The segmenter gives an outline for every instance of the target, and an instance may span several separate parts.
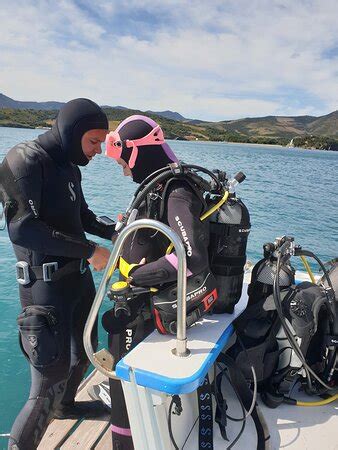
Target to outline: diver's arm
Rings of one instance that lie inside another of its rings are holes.
[[[65,234],[49,227],[43,222],[28,215],[26,215],[16,222],[10,222],[8,225],[9,234],[11,241],[15,244],[38,252],[56,256],[64,256],[77,259],[83,258],[88,259],[93,255],[96,247],[95,243],[88,240],[82,240],[78,237]]]
[[[58,256],[64,256],[76,258],[90,258],[94,253],[96,246],[94,242],[75,236],[69,235],[52,228],[43,221],[40,217],[40,212],[42,177],[42,170],[38,159],[33,155],[31,159],[24,164],[20,164],[19,158],[13,174],[15,179],[16,193],[16,198],[14,199],[18,205],[17,212],[13,217],[9,217],[8,224],[9,237],[14,244],[42,253]]]
[[[202,212],[202,206],[201,202],[188,186],[184,183],[178,182],[172,185],[168,198],[167,209],[167,214],[169,226],[175,231],[182,240],[185,246],[187,258],[187,271],[188,275],[199,273],[208,266],[208,228],[207,223],[201,222],[199,218]],[[159,284],[175,281],[177,278],[177,271],[178,261],[175,253],[170,254],[160,258],[156,261],[133,268],[130,273],[133,284],[143,286],[155,286]]]

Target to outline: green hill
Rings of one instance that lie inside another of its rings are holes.
[[[327,115],[319,117],[305,116],[292,117],[274,116],[270,116],[259,118],[248,118],[236,120],[213,123],[207,125],[229,132],[233,132],[250,137],[263,137],[291,139],[297,136],[302,136],[307,134],[311,134],[332,137],[338,137],[338,110]],[[199,126],[206,126],[202,122]]]
[[[338,137],[338,111],[335,111],[327,115],[317,118],[308,126],[307,131],[312,134],[316,135],[329,136]]]

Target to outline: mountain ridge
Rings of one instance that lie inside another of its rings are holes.
[[[270,115],[262,117],[250,117],[214,122],[185,118],[180,113],[168,110],[164,111],[143,111],[131,109],[123,106],[111,106],[103,105],[113,128],[120,121],[132,114],[146,114],[152,117],[162,125],[166,132],[167,137],[173,139],[204,140],[242,142],[273,143],[279,143],[283,145],[295,138],[312,137],[338,138],[338,110],[319,117],[307,115],[299,116],[276,116]],[[15,126],[48,126],[55,118],[58,110],[64,103],[55,101],[43,102],[23,102],[14,100],[0,93],[0,125]]]
[[[0,93],[0,108],[21,109],[46,110],[59,110],[66,102],[49,101],[45,102],[27,101],[21,101],[15,100],[9,97],[2,93]],[[146,113],[158,115],[165,118],[173,120],[181,121],[191,119],[187,119],[177,112],[172,111],[168,110],[164,111],[155,111],[147,110]],[[104,108],[111,108],[115,109],[128,110],[133,109],[118,105],[114,106],[106,105],[100,105]]]

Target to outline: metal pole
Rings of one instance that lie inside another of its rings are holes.
[[[116,374],[113,368],[114,362],[112,356],[107,350],[103,349],[96,353],[92,347],[91,334],[101,305],[107,292],[109,283],[118,261],[124,242],[129,235],[139,229],[148,228],[159,231],[163,234],[173,243],[178,259],[177,296],[177,337],[176,348],[171,351],[176,355],[182,357],[191,354],[187,348],[186,329],[186,255],[183,243],[175,232],[166,225],[157,221],[149,219],[141,219],[135,221],[128,225],[122,230],[117,239],[109,259],[87,320],[84,331],[84,345],[88,358],[97,369],[110,378],[116,378]]]

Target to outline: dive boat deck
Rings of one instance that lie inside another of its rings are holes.
[[[337,402],[324,406],[312,408],[296,407],[285,405],[273,410],[266,407],[259,402],[263,414],[268,426],[271,438],[271,449],[310,450],[317,450],[321,448],[328,450],[338,450],[338,406]],[[57,449],[68,450],[72,449],[91,450],[112,450],[108,413],[99,419],[65,420],[54,420],[49,426],[37,450],[48,450]],[[243,449],[252,450],[256,449],[256,433],[250,418],[242,436],[233,448],[239,450]],[[79,388],[77,400],[89,400],[87,391],[88,387],[99,383],[106,378],[95,369]],[[230,441],[228,444],[220,437],[217,425],[214,426],[214,448],[225,448],[236,436],[239,431],[239,425],[229,421],[227,429]],[[229,410],[240,417],[240,410],[235,407],[237,402],[230,387],[226,385],[227,398],[229,405]],[[198,450],[198,425],[185,446],[185,450]]]
[[[111,437],[111,433],[109,425],[109,415],[108,413],[99,418],[93,419],[85,418],[77,420],[53,420],[50,424],[37,450],[46,450],[59,449],[66,450],[75,449],[88,450],[86,449],[109,450],[112,448]],[[105,379],[104,375],[95,370],[83,381],[79,389],[75,400],[81,401],[90,400],[87,390],[89,386],[98,384]]]

